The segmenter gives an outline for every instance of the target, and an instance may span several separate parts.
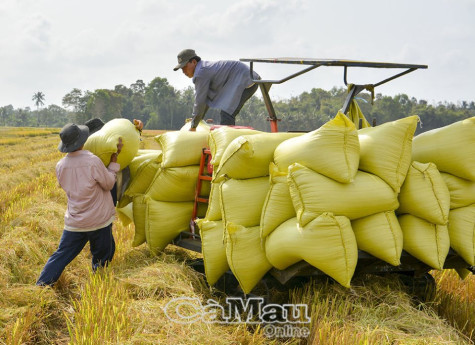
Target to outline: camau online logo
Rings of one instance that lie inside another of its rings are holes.
[[[169,320],[178,323],[187,324],[198,322],[228,324],[238,324],[242,323],[251,324],[259,324],[263,325],[264,334],[269,337],[307,337],[310,333],[309,328],[303,325],[310,324],[311,320],[308,314],[308,306],[305,304],[265,304],[263,297],[254,297],[245,299],[237,297],[227,297],[224,305],[220,305],[217,301],[210,299],[203,305],[198,298],[181,297],[170,300],[164,307],[163,310]]]

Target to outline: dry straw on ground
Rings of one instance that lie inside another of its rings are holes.
[[[433,272],[439,285],[434,302],[418,306],[399,284],[391,278],[366,277],[355,281],[352,289],[348,290],[336,284],[312,283],[274,294],[280,302],[307,303],[312,313],[311,336],[307,339],[267,339],[261,327],[243,324],[235,325],[213,324],[201,322],[184,325],[172,322],[163,313],[162,307],[175,297],[186,296],[197,298],[204,302],[211,297],[223,303],[224,296],[206,285],[203,276],[189,267],[185,262],[195,258],[196,254],[171,246],[157,256],[153,256],[144,244],[136,249],[131,247],[134,229],[132,224],[126,227],[116,222],[113,229],[118,249],[110,268],[93,275],[90,269],[90,255],[87,248],[67,268],[54,288],[39,288],[34,285],[40,271],[50,254],[55,250],[61,234],[66,199],[54,176],[54,165],[62,156],[57,150],[59,129],[9,129],[0,129],[0,278],[0,344],[264,344],[473,344],[475,312],[475,280],[473,274],[463,281],[453,272]],[[158,148],[152,134],[144,130],[142,148]]]

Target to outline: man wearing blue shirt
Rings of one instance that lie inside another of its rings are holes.
[[[185,49],[178,54],[178,64],[173,70],[182,69],[183,73],[192,80],[195,85],[195,100],[192,115],[191,131],[195,131],[198,124],[203,118],[209,107],[220,109],[220,125],[234,125],[236,116],[239,112],[244,104],[256,91],[258,86],[251,78],[249,66],[239,61],[204,61],[197,55],[193,49]],[[254,71],[253,76],[254,80],[260,79],[259,75]]]

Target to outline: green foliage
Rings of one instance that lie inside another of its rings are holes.
[[[61,127],[68,122],[75,122],[81,124],[91,118],[98,117],[106,121],[116,118],[139,119],[144,123],[146,129],[176,130],[182,127],[186,119],[191,117],[194,100],[194,88],[190,86],[182,90],[177,90],[171,86],[166,78],[157,77],[147,84],[139,79],[128,87],[120,84],[111,89],[97,89],[93,92],[75,88],[61,99],[63,107],[53,105],[43,108],[44,94],[40,92],[35,93],[32,100],[36,100],[37,109],[33,111],[28,107],[23,109],[15,109],[10,105],[0,107],[0,126],[28,126]],[[356,97],[358,104],[369,122],[380,124],[416,114],[421,118],[421,125],[417,129],[416,134],[452,123],[475,115],[475,102],[460,101],[456,104],[445,102],[430,104],[425,100],[418,100],[405,94],[399,94],[394,97],[376,94],[375,99],[371,101],[371,94],[362,92]],[[347,89],[334,87],[330,91],[315,88],[289,99],[273,100],[273,106],[279,120],[278,126],[280,131],[310,131],[319,127],[335,116],[342,107],[347,94]],[[236,120],[236,124],[249,126],[262,131],[270,131],[267,109],[258,91],[244,106]],[[215,124],[219,124],[220,110],[210,109],[205,116]],[[273,98],[271,88],[269,97]]]
[[[123,107],[125,102],[124,101],[125,96],[121,94],[111,90],[103,89],[98,89],[88,97],[86,108],[86,112],[88,117],[95,118],[101,118],[105,122],[106,122],[112,119],[121,117]]]

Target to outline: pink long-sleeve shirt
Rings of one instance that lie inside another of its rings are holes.
[[[110,190],[113,188],[116,178],[116,173],[121,169],[118,163],[111,162],[107,168],[97,156],[86,150],[81,150],[69,153],[56,164],[56,173],[59,184],[66,192],[68,199],[68,203],[64,218],[64,229],[71,231],[91,231],[103,228],[111,223],[114,219],[115,215],[115,211]]]

